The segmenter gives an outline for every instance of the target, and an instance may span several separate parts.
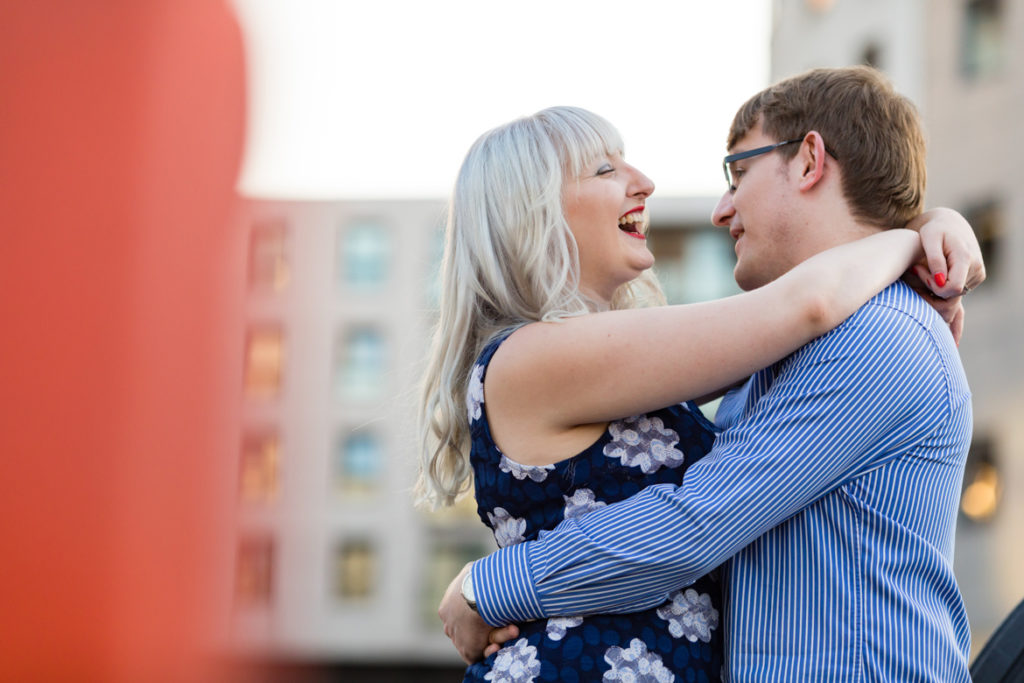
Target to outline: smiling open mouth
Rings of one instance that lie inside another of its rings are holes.
[[[637,236],[643,236],[647,225],[647,214],[646,210],[634,210],[619,218],[618,226],[621,231]]]

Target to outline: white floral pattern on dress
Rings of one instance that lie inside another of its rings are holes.
[[[604,501],[597,501],[594,493],[591,489],[581,488],[575,491],[572,496],[562,496],[565,501],[564,518],[569,519],[579,517],[593,510],[598,509],[607,505]]]
[[[484,366],[480,364],[475,364],[471,373],[466,396],[466,404],[469,421],[472,422],[480,418],[481,414],[481,407],[484,401],[483,388],[483,382]]]
[[[649,474],[663,467],[676,468],[684,463],[684,454],[674,446],[680,441],[678,433],[666,427],[660,418],[640,415],[609,423],[608,430],[613,440],[604,445],[603,454],[612,458],[619,458],[623,466],[639,466],[643,472]]]
[[[559,641],[564,637],[568,629],[576,627],[583,623],[583,617],[553,617],[548,620],[546,628],[547,637],[554,641]]]
[[[493,512],[488,512],[487,515],[494,532],[494,536],[499,547],[505,547],[525,540],[526,519],[513,517],[504,507],[496,507]]]
[[[529,645],[526,638],[521,638],[513,645],[504,647],[498,651],[492,669],[484,676],[485,680],[494,681],[498,683],[530,683],[540,674],[541,664],[537,657],[537,648]]]
[[[473,367],[473,371],[469,377],[469,388],[466,389],[466,410],[469,414],[469,421],[480,420],[480,407],[483,403],[483,366],[478,364]]]
[[[612,647],[606,652],[604,659],[613,667],[603,675],[603,681],[627,681],[631,683],[668,683],[675,680],[675,675],[665,667],[660,657],[655,653],[649,653],[645,643],[637,637],[630,641],[630,648]]]
[[[690,642],[702,641],[706,643],[711,641],[711,631],[719,626],[719,612],[713,607],[710,594],[698,594],[693,588],[682,591],[676,591],[670,595],[670,602],[657,609],[658,616],[669,622],[669,632],[676,638],[686,637]]]
[[[516,479],[521,481],[528,478],[535,482],[539,482],[545,480],[547,476],[547,472],[555,469],[555,465],[551,464],[542,466],[531,466],[525,465],[512,461],[502,454],[499,461],[499,469],[503,472],[512,474]]]

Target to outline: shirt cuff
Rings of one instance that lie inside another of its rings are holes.
[[[529,567],[529,542],[522,542],[496,551],[488,556],[474,562],[471,568],[473,587],[479,613],[486,623],[494,627],[543,618],[544,616]]]

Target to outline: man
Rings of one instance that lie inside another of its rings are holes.
[[[710,454],[689,468],[679,488],[651,487],[628,499],[566,522],[540,540],[510,546],[472,564],[453,582],[438,611],[463,657],[476,657],[488,627],[551,616],[639,610],[663,603],[668,595],[722,564],[725,587],[726,679],[735,681],[878,680],[968,681],[969,629],[952,570],[953,539],[963,467],[971,433],[970,395],[950,331],[933,309],[902,282],[897,281],[839,327],[755,376],[724,399],[717,418],[724,430]],[[764,90],[741,107],[730,130],[726,174],[729,185],[712,218],[736,240],[736,281],[746,290],[766,284],[817,252],[889,227],[903,226],[921,211],[925,180],[923,138],[914,108],[873,69],[856,67],[812,71]],[[965,261],[950,262],[950,281],[976,283],[983,278],[983,266],[968,275]],[[491,637],[498,643],[516,632],[511,627]],[[976,242],[953,251],[977,254]],[[950,315],[954,334],[959,334],[960,315]],[[937,292],[950,295],[949,283],[938,282]]]

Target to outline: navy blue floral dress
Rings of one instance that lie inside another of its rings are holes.
[[[604,434],[590,447],[573,457],[548,466],[524,466],[509,459],[500,452],[492,439],[484,405],[483,382],[488,363],[508,332],[487,345],[473,369],[467,395],[471,437],[471,456],[479,516],[493,531],[499,547],[537,538],[541,531],[606,504],[627,498],[647,485],[663,483],[680,484],[686,467],[710,451],[716,429],[691,402],[610,423]],[[629,614],[553,618],[520,624],[521,636],[508,642],[499,652],[469,667],[463,680],[524,683],[531,681],[648,681],[661,683],[671,681],[708,683],[719,680],[722,660],[721,587],[714,574],[674,593],[660,607]]]

